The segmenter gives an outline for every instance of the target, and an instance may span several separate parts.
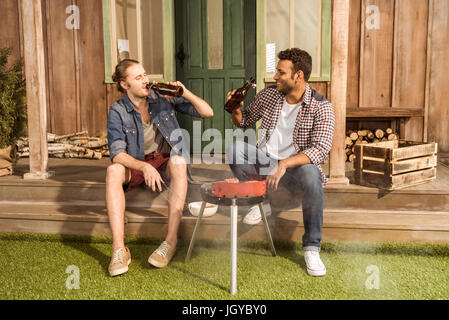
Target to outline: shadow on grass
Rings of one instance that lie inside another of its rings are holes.
[[[246,250],[239,249],[238,252],[238,254],[243,254],[255,256],[268,257],[272,256],[270,250],[269,252],[269,248],[267,253],[261,253],[249,251],[244,251]]]
[[[306,271],[306,266],[305,261],[303,255],[295,254],[295,251],[291,252],[282,250],[284,251],[276,250],[277,255],[275,256],[284,258],[290,261],[299,266],[304,273],[308,273]],[[272,255],[270,249],[267,244],[267,253],[259,253],[251,251],[247,251],[240,249],[237,254],[246,254],[256,256],[268,257],[272,257]],[[273,263],[277,263],[274,260]]]
[[[137,261],[141,264],[140,265],[143,270],[157,269],[157,268],[151,265],[148,261],[149,256],[158,248],[158,245],[143,243],[130,243],[129,242],[128,247],[130,250],[133,261]]]
[[[199,268],[197,273],[184,269],[188,267],[189,262],[185,263],[185,259],[187,252],[187,246],[181,244],[185,242],[180,240],[180,245],[171,262],[168,267],[172,269],[182,273],[194,279],[204,282],[205,284],[217,287],[217,288],[226,291],[230,289],[219,284],[214,282],[198,273],[201,271]],[[147,262],[149,255],[158,247],[157,245],[149,249],[144,255],[141,250],[141,254],[137,257],[141,260],[141,266],[144,270],[147,269],[158,269]],[[197,256],[197,255],[193,249],[190,262]],[[182,263],[185,268],[180,267],[173,264],[175,262]],[[211,248],[211,243],[210,245],[205,247]],[[217,249],[217,247],[214,248]]]
[[[406,256],[416,256],[439,257],[449,257],[449,245],[445,244],[406,243],[386,243],[364,242],[327,242],[322,245],[321,251],[326,253],[357,254],[374,254]]]
[[[229,287],[225,287],[208,279],[203,276],[199,275],[198,273],[194,273],[189,271],[182,268],[176,267],[177,266],[172,266],[171,268],[178,271],[183,273],[193,278],[203,282],[208,285],[210,285],[218,288],[227,292],[229,291]]]
[[[92,237],[87,237],[83,237],[84,242],[75,242],[73,236],[61,235],[60,238],[61,243],[70,248],[74,249],[90,256],[99,262],[105,275],[109,276],[108,268],[110,260],[110,256],[105,255],[105,254],[96,248],[92,245],[94,242]],[[90,242],[89,239],[90,238]]]
[[[273,241],[276,249],[276,257],[281,257],[286,259],[290,261],[299,266],[304,273],[306,273],[306,266],[303,254],[298,254],[297,252],[298,244],[296,243],[284,241]],[[249,248],[238,249],[238,254],[246,254],[256,256],[269,257],[273,257],[268,243],[259,242],[251,249],[265,249],[267,253],[261,253],[248,250],[244,250]],[[277,263],[274,260],[273,263]]]
[[[180,240],[179,243],[178,249],[169,265],[166,267],[171,269],[182,273],[192,278],[203,282],[209,285],[214,286],[225,291],[229,291],[229,288],[224,287],[219,284],[214,282],[199,274],[192,272],[181,267],[175,266],[173,262],[181,263],[188,268],[187,264],[184,263],[187,251],[188,246],[184,245],[186,244],[184,240]],[[155,270],[159,269],[151,265],[148,261],[149,256],[158,248],[159,244],[156,244],[152,240],[151,245],[145,246],[141,245],[150,243],[148,242],[141,242],[137,241],[128,245],[131,252],[134,261],[139,261],[140,265],[143,270]],[[191,259],[194,259],[196,255],[195,250],[192,253]],[[205,247],[214,247],[210,243]],[[158,243],[164,240],[158,239],[157,242]]]
[[[300,269],[303,273],[308,275],[307,270],[306,264],[303,255],[295,254],[297,255],[281,255],[286,258],[300,267]]]

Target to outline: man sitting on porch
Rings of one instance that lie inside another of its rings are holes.
[[[324,276],[326,269],[319,256],[322,229],[324,200],[323,187],[327,180],[320,166],[329,154],[332,144],[335,120],[332,106],[325,98],[310,87],[308,83],[312,68],[312,57],[306,52],[296,47],[278,53],[279,60],[274,78],[276,85],[266,88],[260,92],[243,112],[238,108],[231,113],[233,124],[239,127],[246,128],[253,126],[258,120],[262,119],[257,147],[238,141],[232,144],[227,150],[227,160],[235,177],[242,181],[247,181],[249,176],[258,174],[267,177],[267,186],[269,190],[276,190],[280,184],[291,190],[300,190],[302,194],[302,208],[305,232],[302,241],[308,274],[315,276]],[[258,206],[253,206],[242,221],[247,224],[258,224],[261,220],[261,214]],[[270,203],[264,203],[264,210],[267,215],[271,214]],[[228,93],[227,100],[231,97],[232,93]]]
[[[108,132],[108,142],[112,164],[107,168],[106,181],[106,203],[113,240],[112,256],[109,270],[110,276],[116,276],[127,272],[131,259],[129,250],[124,243],[124,227],[125,193],[144,183],[154,191],[162,191],[162,184],[169,178],[171,182],[168,198],[168,230],[165,240],[150,256],[148,260],[153,266],[161,268],[167,265],[175,253],[177,241],[177,236],[187,191],[188,179],[187,173],[190,168],[189,149],[184,145],[181,134],[174,139],[182,139],[173,142],[172,133],[180,128],[176,118],[177,111],[196,117],[208,118],[213,116],[213,111],[209,104],[186,89],[181,82],[171,83],[183,87],[183,97],[168,98],[148,88],[149,81],[144,68],[138,61],[126,59],[117,64],[113,79],[117,84],[119,90],[125,94],[111,106],[108,116],[107,128]]]

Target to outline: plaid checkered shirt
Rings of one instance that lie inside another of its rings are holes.
[[[313,89],[307,84],[303,99],[302,106],[296,120],[293,136],[293,142],[297,153],[303,153],[309,158],[311,163],[317,166],[321,173],[323,185],[327,183],[327,179],[320,165],[326,160],[332,146],[335,122],[335,118],[332,105],[326,98]],[[256,147],[261,146],[267,142],[274,131],[285,99],[285,95],[277,90],[275,86],[270,86],[259,92],[248,107],[243,110],[243,117],[239,127],[246,128],[253,126],[258,120],[262,119],[262,123],[259,131],[259,140]]]

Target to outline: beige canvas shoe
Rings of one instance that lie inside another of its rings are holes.
[[[163,241],[159,248],[154,251],[151,255],[148,260],[149,263],[158,268],[162,268],[166,266],[170,261],[174,255],[176,251],[176,248],[171,246],[170,245],[167,241]]]
[[[127,247],[123,248],[120,248],[114,251],[113,251],[110,264],[108,269],[111,276],[113,277],[127,272],[128,271],[128,267],[131,262],[131,257],[129,249]]]

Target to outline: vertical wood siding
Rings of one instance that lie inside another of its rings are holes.
[[[449,153],[449,60],[449,1],[445,0],[430,0],[433,1],[433,19],[431,45],[431,56],[429,114],[429,127],[428,131],[429,137],[429,141],[438,141],[439,152]]]
[[[363,0],[361,8],[361,34],[360,49],[360,75],[359,108],[386,108],[391,106],[392,63],[393,58],[392,54],[393,50],[393,33],[394,1],[390,0]],[[368,6],[377,6],[380,14],[380,29],[368,29],[366,26],[367,15],[366,10]]]
[[[105,87],[103,83],[104,77],[104,57],[102,19],[102,5],[101,0],[62,0],[56,1],[46,0],[47,18],[47,28],[48,62],[50,97],[50,131],[59,134],[87,130],[90,135],[99,135],[105,133],[106,111],[106,104]],[[80,29],[67,30],[66,19],[70,16],[66,12],[66,8],[70,5],[75,5],[79,7],[80,13]]]
[[[398,125],[406,139],[421,140],[427,135],[429,141],[437,141],[441,152],[449,153],[449,91],[446,86],[449,81],[449,1],[443,0],[351,0],[350,16],[351,29],[349,45],[348,94],[348,109],[366,112],[375,107],[385,110],[385,114],[380,113],[378,118],[385,118],[392,109],[422,110],[423,115],[428,114],[428,129],[422,116],[412,117]],[[108,107],[121,95],[113,84],[104,84],[104,55],[102,21],[102,0],[43,0],[44,22],[45,26],[48,92],[48,131],[63,134],[86,129],[90,135],[100,135],[106,132],[106,126]],[[0,46],[12,47],[14,60],[22,56],[21,27],[17,0],[2,0],[0,6],[0,16],[3,26],[0,30]],[[81,30],[68,30],[65,23],[68,16],[65,12],[68,5],[76,5],[80,8]],[[380,30],[367,30],[365,23],[367,16],[366,10],[368,5],[377,5],[380,11]],[[329,82],[311,84],[329,98]],[[367,123],[377,120],[372,118]]]
[[[21,48],[21,28],[19,22],[19,9],[17,0],[2,0],[0,6],[0,21],[2,22],[2,26],[0,29],[0,48],[7,47],[11,48],[12,52],[10,58],[10,62],[13,62],[19,59],[23,56]]]
[[[410,140],[421,141],[425,139],[438,142],[441,152],[449,152],[449,125],[449,108],[447,104],[448,95],[447,84],[449,80],[449,49],[448,34],[449,4],[447,0],[351,0],[350,16],[351,27],[349,51],[348,88],[348,109],[358,110],[362,119],[364,112],[370,112],[374,107],[379,113],[379,119],[387,119],[392,110],[420,110],[424,116],[412,116],[398,121],[397,129],[401,131],[401,137]],[[368,6],[377,6],[380,14],[380,29],[367,29],[366,20],[372,16],[372,11],[367,10]],[[375,120],[371,117],[363,122],[367,126]],[[425,119],[427,112],[427,105],[429,117]]]

